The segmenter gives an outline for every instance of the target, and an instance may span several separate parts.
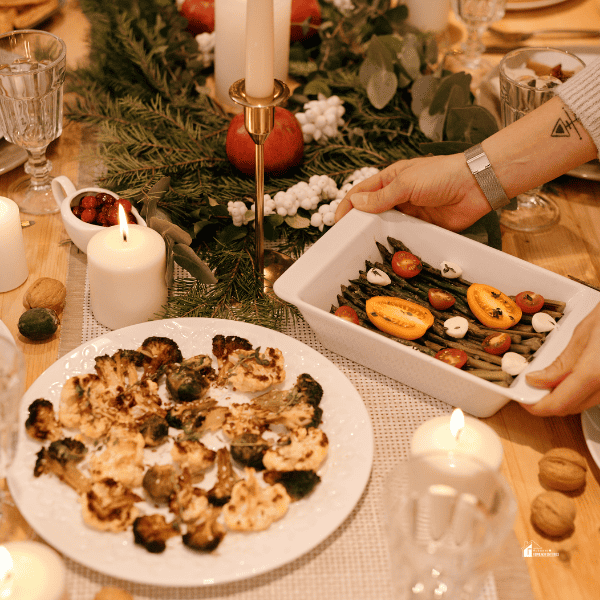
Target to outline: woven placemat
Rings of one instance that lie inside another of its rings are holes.
[[[315,349],[335,364],[351,381],[363,399],[372,419],[375,436],[375,453],[371,478],[357,506],[338,529],[311,552],[278,569],[244,581],[202,588],[166,588],[141,585],[114,579],[67,559],[69,600],[91,600],[102,586],[118,586],[130,592],[137,600],[154,599],[172,599],[235,598],[241,600],[304,600],[308,597],[341,600],[390,600],[394,598],[391,573],[380,508],[383,479],[395,464],[408,456],[410,440],[415,429],[424,421],[452,411],[448,405],[325,349],[305,322],[301,321],[289,327],[285,333]],[[60,357],[81,344],[111,331],[95,321],[91,311],[87,281],[85,255],[74,249],[71,254],[68,282],[68,298],[61,336]],[[502,561],[488,581],[478,600],[532,600],[533,596],[527,567],[517,538],[511,535],[502,554]]]

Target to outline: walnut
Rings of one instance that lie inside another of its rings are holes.
[[[100,589],[94,598],[94,600],[133,600],[133,596],[131,594],[120,588],[111,586],[107,586]]]
[[[60,314],[64,307],[66,295],[66,289],[63,283],[55,279],[47,277],[43,277],[38,279],[29,287],[24,296],[23,300],[23,304],[27,309],[34,308],[49,308]]]
[[[531,505],[531,520],[534,526],[544,533],[551,537],[564,537],[570,535],[574,530],[574,522],[576,514],[576,506],[572,499],[557,491],[548,491],[540,494],[534,499]]]
[[[547,452],[539,462],[539,475],[541,483],[546,486],[553,489],[563,491],[571,491],[579,489],[585,484],[586,478],[587,465],[583,456],[576,451],[569,448],[554,448]]]

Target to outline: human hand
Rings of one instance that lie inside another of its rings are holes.
[[[453,231],[462,231],[490,211],[490,206],[470,171],[462,154],[426,157],[399,161],[353,187],[343,199],[336,212],[336,223],[354,207],[364,212],[379,213],[394,208],[404,213]]]
[[[529,412],[538,416],[562,416],[579,413],[600,403],[600,303],[577,326],[569,343],[565,349],[555,361],[545,369],[527,374],[526,380],[532,387],[551,389],[550,393],[534,405],[521,405]]]

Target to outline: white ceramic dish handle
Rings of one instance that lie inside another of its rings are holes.
[[[74,185],[67,176],[62,175],[54,178],[51,182],[51,186],[54,198],[60,209],[63,202],[66,197],[71,196],[77,191]]]

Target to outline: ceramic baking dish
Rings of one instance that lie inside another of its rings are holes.
[[[323,345],[328,349],[478,417],[491,416],[512,399],[529,405],[540,400],[546,392],[531,387],[525,381],[525,372],[539,369],[551,363],[565,347],[576,325],[600,300],[600,294],[593,289],[480,243],[392,210],[378,216],[353,210],[310,247],[275,283],[274,291],[280,298],[296,305]],[[490,284],[511,296],[525,290],[535,291],[547,298],[566,301],[566,310],[556,329],[552,331],[525,371],[518,376],[508,389],[481,379],[376,333],[338,318],[329,312],[332,305],[336,305],[341,285],[358,276],[358,272],[365,269],[365,260],[381,261],[375,242],[379,241],[391,249],[387,241],[388,236],[399,239],[425,261],[438,267],[444,259],[459,264],[467,281]]]

